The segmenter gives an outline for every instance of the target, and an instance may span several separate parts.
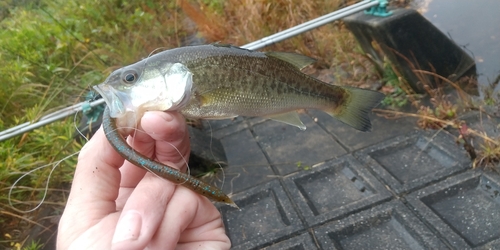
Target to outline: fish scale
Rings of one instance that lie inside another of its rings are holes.
[[[215,75],[210,70],[214,66],[207,66],[204,71],[198,71],[197,68],[193,68],[193,81],[195,85],[201,87],[195,87],[194,92],[199,92],[200,96],[210,91],[217,93],[217,97],[222,97],[230,95],[236,98],[232,99],[219,98],[212,101],[215,103],[226,103],[227,116],[242,115],[251,116],[260,115],[254,110],[266,110],[269,112],[279,112],[284,110],[288,111],[300,108],[316,108],[321,105],[325,106],[339,99],[342,94],[340,91],[330,94],[330,101],[327,96],[319,96],[312,94],[321,90],[318,88],[306,88],[299,85],[287,84],[285,82],[291,80],[281,74],[279,78],[276,76],[266,76],[253,72],[244,77],[240,77],[236,80],[228,80],[226,76],[231,76],[234,78],[239,72],[239,68],[232,68],[228,67]],[[189,116],[197,116],[196,112],[214,113],[208,110],[212,108],[220,110],[218,106],[212,106],[206,105],[200,108],[197,103],[192,109],[189,106],[181,111]],[[218,91],[213,86],[220,88],[228,88],[227,91]],[[226,101],[239,105],[230,106]],[[212,79],[209,81],[202,80],[208,78]],[[239,93],[241,95],[235,96],[233,94]],[[307,98],[316,98],[314,101]],[[244,93],[252,93],[251,96]],[[316,80],[312,78],[308,80]]]

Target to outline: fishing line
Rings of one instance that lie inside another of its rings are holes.
[[[109,66],[105,61],[86,45],[87,44],[79,39],[79,38],[66,28],[66,26],[64,25],[51,14],[46,10],[42,7],[39,8],[45,13],[61,27],[77,41],[89,52],[96,56],[101,63],[106,66],[109,67]]]
[[[46,198],[49,188],[50,180],[53,173],[57,166],[62,162],[80,153],[79,151],[73,153],[54,163],[50,163],[36,168],[29,171],[25,173],[14,182],[9,189],[8,197],[8,201],[11,208],[16,211],[20,213],[29,213],[34,211],[38,209],[44,202]],[[48,176],[43,193],[43,196],[41,200],[34,208],[27,210],[22,210],[15,208],[12,202],[11,196],[14,189],[17,183],[27,176],[37,171],[50,166],[50,165],[54,165],[53,166]],[[76,120],[78,112],[77,110],[73,119],[73,124],[78,134],[82,136],[87,142],[88,140],[79,129],[76,124]]]
[[[428,149],[429,149],[431,144],[439,133],[446,130],[444,130],[444,127],[442,127],[434,133],[432,135],[430,138],[427,138],[426,143],[420,147],[418,145],[418,140],[417,138],[416,146],[421,149],[420,150],[417,155],[414,159],[410,166],[416,166],[417,159],[419,159],[422,153],[423,153]]]
[[[11,208],[16,211],[20,213],[29,213],[34,211],[40,207],[43,203],[44,202],[47,195],[50,181],[52,174],[57,166],[62,162],[74,156],[79,153],[79,151],[65,157],[62,159],[54,163],[50,163],[36,168],[27,172],[17,179],[9,189],[8,197],[8,201]],[[13,189],[14,189],[17,183],[25,177],[31,174],[36,171],[44,168],[50,166],[50,165],[54,165],[51,170],[48,176],[43,195],[42,199],[38,204],[38,205],[33,208],[29,210],[21,210],[14,207],[11,197]]]
[[[20,213],[26,213],[33,212],[41,206],[45,200],[47,195],[51,177],[56,167],[60,165],[60,163],[80,153],[79,151],[73,153],[54,163],[51,163],[38,167],[27,172],[20,177],[13,183],[9,189],[8,198],[8,202],[11,208],[16,211]],[[38,170],[45,168],[52,165],[53,166],[47,178],[44,190],[42,199],[34,208],[27,210],[22,210],[15,208],[12,202],[11,196],[14,189],[19,182],[25,177],[33,173]],[[52,15],[42,7],[39,8],[45,13],[67,32],[84,47],[92,54],[97,57],[100,62],[109,67],[107,63],[92,50],[89,49],[84,42],[79,39],[71,32],[58,20]],[[4,48],[4,49],[17,56],[22,58],[27,61],[47,71],[51,71],[46,68],[39,63],[24,57],[22,54],[16,53],[9,48]],[[75,65],[64,77],[58,74],[51,74],[54,76],[59,78],[63,81],[72,82],[67,78],[76,67]],[[76,124],[77,115],[76,111],[73,121],[74,126],[77,133],[88,141],[88,139],[80,130]]]
[[[212,143],[213,145],[213,130],[212,128],[209,120],[206,120],[209,126],[210,134],[210,140],[209,147],[212,158],[213,159],[215,160],[216,158],[213,152]],[[225,182],[225,173],[223,168],[221,164],[217,161],[215,162],[219,167],[219,168],[222,172],[222,179],[221,190],[224,186]],[[232,190],[232,187],[231,188]]]
[[[134,112],[133,114],[133,118],[135,121],[135,126],[136,127],[132,128],[133,132],[132,135],[133,133],[131,140],[130,145],[132,148],[132,146],[135,142],[135,137],[137,134],[139,130],[138,128],[139,122],[137,119],[137,113]],[[136,151],[134,150],[131,152],[134,154],[136,154]],[[120,134],[119,130],[118,133],[119,134]],[[117,129],[118,131],[118,126]],[[143,132],[145,131],[140,131]]]
[[[155,52],[159,51],[160,50],[165,50],[169,48],[163,47],[159,47],[157,48],[152,51],[151,52],[146,59],[150,57],[155,54]]]
[[[178,154],[179,154],[187,168],[187,173],[185,173],[189,176],[191,175],[190,171],[190,167],[188,162],[183,155],[178,149],[177,147],[176,147],[171,143],[167,141],[165,141],[163,140],[162,142],[166,143],[175,149]],[[183,184],[187,182],[187,179],[185,182],[180,183],[178,184]]]
[[[78,134],[88,142],[89,140],[80,130],[77,124],[76,123],[77,116],[79,111],[75,112],[75,114],[73,118],[73,124],[75,129]]]

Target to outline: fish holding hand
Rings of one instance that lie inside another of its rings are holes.
[[[104,114],[103,125],[107,136],[113,146],[125,159],[162,177],[185,186],[213,200],[235,206],[232,200],[219,189],[170,167],[146,158],[130,148],[118,131],[122,134],[129,133],[131,129],[136,127],[145,111],[178,111],[188,118],[221,119],[243,116],[259,116],[290,124],[304,131],[305,127],[295,110],[308,108],[321,110],[360,131],[368,131],[372,127],[367,114],[385,97],[379,92],[351,87],[330,85],[300,72],[302,68],[313,63],[314,59],[298,54],[282,52],[261,52],[248,50],[229,45],[213,44],[178,48],[164,51],[113,72],[105,82],[94,87],[106,101],[107,107]]]

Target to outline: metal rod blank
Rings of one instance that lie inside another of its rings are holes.
[[[84,105],[88,104],[91,108],[99,105],[105,103],[104,99],[100,99],[89,103],[85,102],[79,103],[69,107],[63,109],[42,117],[39,121],[32,124],[28,122],[22,124],[12,128],[6,130],[0,133],[0,141],[6,140],[13,137],[30,131],[43,126],[72,115],[78,112],[82,111]]]
[[[296,26],[261,39],[242,46],[242,48],[253,50],[259,49],[264,47],[281,41],[316,28],[347,16],[369,8],[377,5],[380,3],[377,1],[366,0],[347,7],[330,13],[317,18]]]
[[[369,8],[378,5],[378,1],[366,0],[317,18],[296,26],[242,46],[241,47],[246,49],[255,50],[260,49],[267,46],[284,40],[300,34],[316,28],[347,16]],[[82,102],[47,115],[43,117],[38,121],[32,124],[27,122],[0,132],[0,141],[2,141],[27,132],[45,125],[72,115],[78,112],[82,111],[83,105],[89,105],[93,107],[104,103],[104,99],[100,99],[89,103],[87,102]]]

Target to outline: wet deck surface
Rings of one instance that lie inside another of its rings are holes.
[[[225,206],[219,206],[227,232],[233,244],[233,249],[468,249],[500,249],[500,178],[497,173],[480,169],[472,169],[472,163],[464,149],[455,142],[455,137],[447,132],[417,130],[413,118],[388,119],[372,115],[373,130],[369,133],[358,132],[321,112],[311,110],[299,115],[307,127],[307,131],[273,121],[256,118],[239,118],[235,120],[210,121],[211,131],[206,131],[222,142],[228,161],[228,166],[224,168],[225,178],[223,189],[230,194],[241,210]],[[489,126],[492,121],[479,121],[479,116],[473,113],[467,117],[469,126],[489,127],[490,133],[498,133],[495,125]]]

